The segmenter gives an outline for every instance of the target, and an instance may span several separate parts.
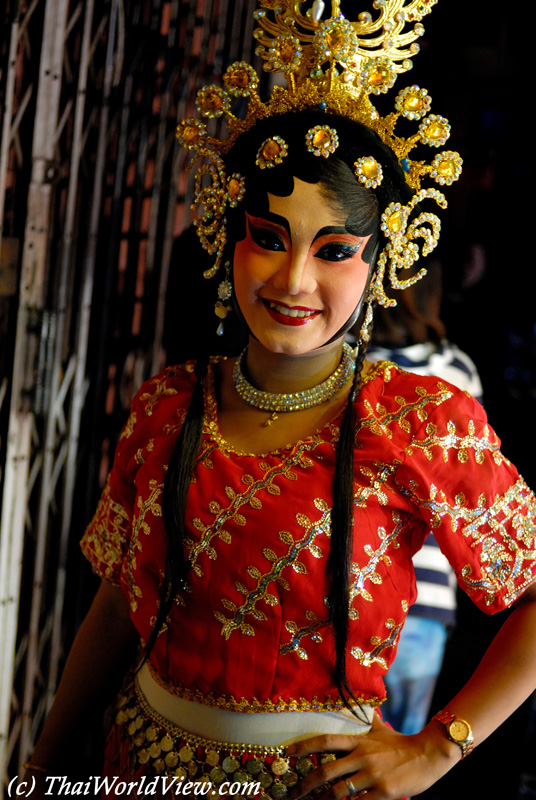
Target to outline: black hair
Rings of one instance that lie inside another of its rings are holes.
[[[406,202],[413,193],[405,182],[403,173],[392,151],[368,128],[345,118],[313,111],[288,113],[258,122],[252,129],[241,136],[225,158],[227,175],[238,172],[246,179],[246,194],[244,200],[228,213],[228,255],[245,234],[245,210],[258,212],[267,208],[267,193],[285,197],[292,193],[295,178],[311,183],[320,183],[328,201],[344,211],[348,228],[356,235],[372,235],[363,259],[372,263],[380,230],[380,211],[393,201]],[[357,702],[347,678],[346,663],[349,617],[349,574],[353,534],[353,492],[356,421],[355,398],[359,389],[366,348],[363,342],[358,356],[353,382],[341,425],[333,484],[333,506],[331,516],[331,540],[328,567],[330,578],[329,608],[335,643],[334,677],[343,703],[350,709]],[[182,430],[168,467],[164,486],[162,508],[168,539],[167,556],[156,621],[144,651],[147,657],[165,623],[179,589],[186,580],[189,566],[184,549],[186,499],[201,440],[203,417],[203,380],[207,366],[205,361],[196,365],[196,384]],[[307,131],[315,125],[328,125],[338,131],[339,147],[327,160],[306,151],[305,138]],[[284,139],[290,153],[279,166],[261,169],[255,164],[257,152],[264,140],[276,135]],[[372,156],[382,165],[383,179],[381,186],[372,191],[358,182],[353,172],[354,161],[364,156]]]

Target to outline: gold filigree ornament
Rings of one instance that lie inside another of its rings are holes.
[[[261,120],[294,111],[312,110],[346,117],[371,128],[394,153],[404,171],[407,184],[417,193],[408,204],[395,209],[391,203],[382,216],[382,231],[388,241],[380,255],[372,287],[372,297],[385,307],[397,304],[385,295],[384,277],[394,289],[404,288],[422,277],[424,269],[407,279],[399,277],[399,270],[408,270],[420,256],[429,253],[437,243],[441,223],[436,215],[422,212],[410,223],[409,218],[417,203],[430,200],[445,208],[445,197],[435,189],[421,189],[422,180],[429,179],[442,186],[458,179],[463,164],[459,154],[451,151],[439,152],[431,163],[408,157],[415,146],[443,147],[450,134],[450,124],[441,116],[430,113],[431,99],[427,91],[415,85],[401,89],[395,98],[394,111],[382,117],[370,100],[391,90],[399,74],[412,69],[412,57],[419,52],[418,38],[425,32],[421,21],[439,0],[372,0],[372,12],[362,11],[353,22],[341,15],[339,0],[332,0],[329,19],[322,0],[298,3],[291,0],[260,0],[260,8],[255,11],[257,50],[266,71],[283,74],[287,86],[275,86],[265,103],[258,94],[259,79],[254,69],[244,61],[235,62],[225,71],[222,88],[210,83],[197,94],[196,104],[203,121],[190,118],[181,121],[176,132],[180,142],[193,153],[189,169],[198,158],[204,160],[196,175],[193,210],[204,209],[195,223],[203,247],[216,258],[214,266],[203,274],[210,278],[219,268],[226,242],[226,207],[238,204],[246,192],[245,179],[236,173],[228,180],[225,174],[223,158],[240,136]],[[305,147],[315,154],[328,158],[338,145],[338,135],[333,127],[320,125],[308,131]],[[259,168],[276,167],[289,152],[281,137],[273,136],[262,144],[256,156]],[[356,178],[373,191],[381,182],[382,165],[364,158],[355,163]],[[207,122],[225,116],[227,131],[223,139],[208,134]],[[418,123],[418,130],[408,137],[394,133],[399,118]],[[242,119],[233,114],[231,108],[233,98],[248,106]]]

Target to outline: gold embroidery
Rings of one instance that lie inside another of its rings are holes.
[[[363,666],[368,667],[377,664],[382,668],[388,670],[388,664],[386,659],[381,655],[385,649],[394,647],[398,638],[399,633],[403,626],[403,622],[397,625],[393,619],[388,619],[385,623],[385,627],[392,632],[383,640],[378,636],[371,637],[371,642],[373,649],[369,652],[365,652],[362,648],[356,647],[351,648],[351,655],[359,661]]]
[[[380,505],[386,505],[388,501],[388,495],[382,488],[389,478],[391,474],[395,471],[395,466],[379,463],[374,464],[379,469],[376,473],[371,469],[367,467],[360,467],[360,473],[364,476],[369,479],[370,483],[368,487],[357,485],[354,491],[354,502],[357,507],[366,508],[368,498],[375,495]]]
[[[307,636],[313,643],[321,643],[323,640],[320,629],[329,625],[329,619],[319,619],[317,615],[311,611],[306,611],[305,616],[310,621],[309,624],[301,628],[293,621],[286,621],[285,627],[292,637],[288,643],[280,647],[280,653],[284,655],[295,651],[301,659],[308,660],[308,655],[306,651],[302,646],[302,640]]]
[[[413,411],[421,422],[427,418],[428,414],[426,407],[430,404],[439,405],[450,398],[452,394],[443,383],[438,382],[439,391],[433,395],[421,387],[416,387],[415,391],[419,399],[411,402],[401,396],[395,396],[395,400],[399,407],[396,411],[389,412],[382,406],[378,405],[375,411],[368,400],[364,400],[364,406],[368,416],[361,420],[357,430],[360,432],[367,428],[374,434],[378,436],[386,435],[390,440],[394,436],[390,426],[395,423],[406,433],[411,433],[411,424],[405,417]]]
[[[123,430],[120,437],[120,440],[124,438],[129,438],[132,434],[133,431],[136,424],[137,418],[136,412],[131,412],[131,413]]]
[[[129,546],[128,571],[129,582],[131,591],[130,606],[133,611],[137,611],[137,600],[134,598],[140,598],[143,596],[141,588],[136,582],[133,574],[136,568],[136,552],[143,549],[142,543],[139,538],[140,531],[149,536],[151,533],[151,525],[147,523],[145,518],[148,511],[155,517],[162,517],[162,511],[160,499],[163,488],[163,483],[159,483],[154,479],[150,479],[149,484],[150,495],[144,500],[140,495],[137,500],[137,506],[139,510],[139,515],[135,520],[133,528],[133,534]]]
[[[384,527],[379,527],[377,531],[380,541],[380,545],[376,551],[371,544],[366,544],[363,549],[369,559],[368,563],[362,569],[357,563],[352,563],[350,569],[349,602],[350,606],[356,597],[360,597],[369,602],[374,599],[365,586],[366,581],[376,585],[382,585],[382,579],[377,567],[382,561],[389,567],[392,563],[387,551],[392,547],[399,547],[397,539],[407,522],[401,522],[400,516],[394,511],[392,518],[395,525],[394,529],[388,534]],[[357,619],[357,613],[355,609],[350,608],[349,619]]]
[[[498,440],[490,441],[490,428],[486,425],[483,430],[482,436],[475,436],[475,426],[471,419],[468,423],[468,435],[457,435],[456,426],[452,420],[447,423],[447,434],[443,436],[437,436],[437,426],[430,422],[426,427],[427,438],[420,441],[413,440],[406,450],[409,455],[413,455],[415,449],[421,449],[428,460],[433,460],[433,447],[441,448],[444,463],[448,462],[450,449],[457,451],[458,460],[462,463],[466,463],[468,459],[468,451],[473,450],[476,463],[480,465],[484,463],[486,450],[490,452],[496,464],[500,464],[505,460],[500,452]]]
[[[460,523],[470,523],[482,514],[482,495],[479,499],[479,506],[475,509],[465,508],[465,497],[461,492],[454,497],[454,505],[447,500],[444,492],[437,489],[434,484],[430,484],[430,500],[424,500],[415,493],[418,486],[417,481],[411,480],[409,489],[400,485],[400,491],[403,496],[409,497],[414,504],[429,512],[431,516],[430,525],[433,529],[440,527],[445,516],[450,518],[451,528],[454,532],[458,530]]]
[[[315,695],[309,700],[303,697],[286,699],[279,697],[276,703],[270,700],[261,701],[254,697],[249,699],[242,697],[238,699],[231,695],[221,695],[216,697],[213,692],[205,693],[200,690],[167,683],[157,672],[150,662],[148,664],[152,677],[167,691],[174,695],[190,701],[226,710],[237,711],[244,713],[269,713],[311,711],[332,711],[345,709],[345,705],[338,695],[331,696],[327,695],[321,699]],[[352,707],[365,703],[377,707],[383,702],[384,698],[376,696],[371,698],[360,695],[348,701]]]
[[[314,543],[315,538],[321,534],[330,535],[330,509],[324,500],[318,498],[313,501],[317,509],[323,513],[318,522],[312,522],[303,514],[296,514],[297,523],[304,528],[305,532],[302,538],[295,540],[289,532],[280,532],[280,540],[289,547],[283,556],[278,556],[271,550],[267,548],[263,550],[263,555],[273,566],[263,575],[257,567],[249,566],[248,575],[255,580],[257,585],[251,592],[239,583],[234,584],[238,591],[247,597],[241,607],[225,597],[221,602],[227,610],[234,615],[230,618],[220,612],[215,612],[215,617],[222,625],[222,634],[227,640],[235,629],[247,635],[256,635],[253,626],[245,621],[247,616],[259,621],[265,621],[267,617],[263,611],[256,607],[261,600],[270,605],[279,604],[276,596],[267,591],[270,583],[276,582],[286,590],[291,589],[288,582],[281,573],[288,567],[301,574],[307,574],[306,566],[297,558],[306,549],[317,559],[323,556],[322,550]]]
[[[138,466],[142,466],[145,462],[144,451],[149,454],[154,448],[154,440],[150,439],[148,443],[143,447],[138,449],[136,453],[135,460]]]
[[[129,516],[121,504],[112,500],[110,493],[110,476],[107,481],[93,519],[81,542],[81,547],[84,554],[90,561],[100,577],[105,579],[115,584],[119,584],[119,574],[122,565],[128,538]]]
[[[256,480],[250,475],[243,475],[244,492],[238,493],[229,486],[224,489],[229,502],[228,508],[220,508],[218,504],[214,502],[209,505],[209,509],[216,518],[211,524],[205,525],[200,518],[193,518],[192,524],[201,536],[198,541],[188,538],[185,542],[188,552],[188,557],[195,573],[199,576],[203,576],[203,569],[198,562],[200,556],[203,552],[212,560],[217,559],[217,553],[212,544],[212,540],[217,537],[226,544],[231,544],[232,536],[225,529],[225,525],[231,520],[240,525],[245,525],[246,519],[238,510],[243,506],[248,506],[256,510],[262,508],[262,502],[258,499],[257,495],[264,490],[273,495],[280,495],[280,488],[273,482],[279,477],[289,480],[297,480],[297,476],[292,468],[296,466],[310,466],[310,460],[303,461],[303,450],[307,446],[303,444],[296,447],[295,452],[283,462],[277,463],[271,466],[267,462],[259,461],[258,465],[264,472],[263,477]]]
[[[464,528],[463,535],[470,539],[473,547],[482,545],[482,551],[480,556],[481,578],[473,577],[472,566],[466,565],[462,571],[462,576],[469,589],[480,589],[486,592],[485,599],[486,604],[492,604],[498,595],[506,589],[504,596],[506,604],[514,602],[535,579],[534,568],[536,561],[536,500],[522,479],[521,479],[502,496],[497,498],[490,508],[480,514],[474,522]],[[527,506],[527,513],[521,513],[520,508]],[[510,523],[515,536],[509,531]]]
[[[178,394],[177,390],[168,386],[167,383],[168,379],[174,377],[177,373],[177,369],[171,368],[166,371],[164,378],[161,377],[152,379],[147,386],[148,390],[139,396],[140,403],[144,404],[144,411],[147,417],[152,416],[154,407],[162,397],[171,396]]]

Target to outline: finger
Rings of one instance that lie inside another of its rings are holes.
[[[348,787],[340,778],[353,774],[354,785],[357,790],[364,788],[362,784],[362,775],[357,781],[357,775],[360,765],[354,753],[343,758],[325,762],[315,768],[299,781],[290,794],[291,800],[296,800],[322,787],[326,784],[337,784],[339,791],[334,795],[332,791],[333,786],[326,789],[327,794],[333,798],[337,797],[337,800],[342,797],[348,796]]]
[[[287,756],[292,757],[307,755],[314,753],[325,752],[347,752],[352,750],[356,745],[356,741],[360,739],[364,734],[355,734],[351,735],[343,734],[325,734],[313,737],[288,745],[285,749]]]
[[[345,800],[345,798],[352,800],[356,798],[365,798],[365,800],[369,800],[369,791],[367,788],[367,777],[361,773],[357,773],[344,780],[337,781],[320,793],[315,795],[315,800]]]

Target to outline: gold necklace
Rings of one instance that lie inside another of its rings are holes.
[[[341,361],[332,374],[325,380],[317,385],[299,392],[291,393],[270,393],[255,388],[244,376],[242,366],[247,354],[247,348],[245,348],[235,363],[232,374],[235,387],[238,394],[245,401],[256,408],[272,412],[271,417],[264,425],[269,425],[278,418],[278,413],[296,411],[310,408],[325,402],[333,397],[349,380],[355,369],[355,360],[352,353],[352,348],[344,342]]]

